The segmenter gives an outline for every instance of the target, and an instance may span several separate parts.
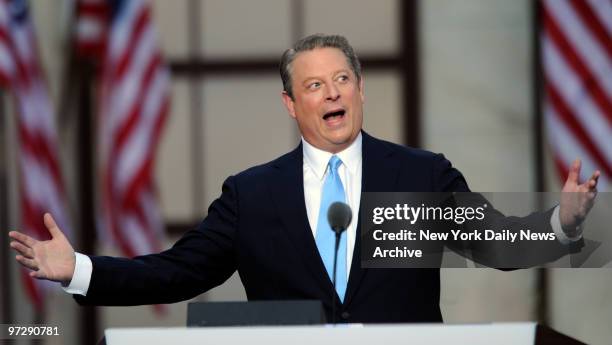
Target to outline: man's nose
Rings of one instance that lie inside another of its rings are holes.
[[[335,101],[339,99],[340,95],[339,89],[337,87],[334,83],[330,83],[328,89],[327,87],[327,91],[326,100],[331,101]]]

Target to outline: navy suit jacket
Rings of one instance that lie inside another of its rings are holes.
[[[191,298],[221,284],[238,270],[249,300],[315,299],[322,300],[328,319],[331,319],[333,288],[320,257],[308,222],[304,198],[302,145],[296,149],[268,163],[251,168],[227,179],[223,184],[221,196],[210,205],[207,216],[196,229],[189,231],[170,249],[158,254],[147,255],[129,259],[92,256],[93,272],[87,296],[74,296],[79,303],[101,305],[132,305],[170,303]],[[358,226],[354,254],[344,303],[338,302],[336,319],[348,322],[441,322],[442,318],[439,305],[440,285],[439,269],[362,269],[360,261],[360,239]],[[419,192],[470,191],[462,175],[442,155],[405,147],[379,140],[363,133],[363,159],[362,192],[385,192],[412,191]]]

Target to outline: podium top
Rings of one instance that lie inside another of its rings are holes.
[[[466,343],[477,345],[489,345],[493,339],[498,345],[536,344],[537,323],[491,323],[487,324],[412,324],[370,325],[352,324],[346,325],[280,326],[226,327],[191,328],[112,328],[105,331],[106,340],[108,345],[146,344],[151,345],[172,343],[190,345],[199,345],[203,343],[211,345],[252,344],[275,344],[310,345],[320,343],[326,343],[360,345],[397,342],[402,343],[410,342],[428,344],[443,344]],[[565,336],[569,344],[580,344]]]

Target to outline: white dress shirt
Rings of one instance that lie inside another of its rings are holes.
[[[338,173],[343,185],[346,195],[346,202],[353,211],[352,221],[347,229],[347,255],[346,260],[347,266],[346,270],[348,278],[350,272],[356,235],[356,231],[361,192],[362,168],[362,136],[360,132],[358,136],[350,146],[344,150],[335,154],[342,162],[338,169]],[[333,154],[319,149],[311,145],[302,137],[303,151],[303,161],[304,195],[308,219],[314,238],[316,238],[317,226],[323,185],[329,171],[328,167],[328,163]]]
[[[350,274],[356,236],[356,230],[361,194],[362,166],[362,136],[360,132],[355,141],[346,149],[336,154],[342,161],[338,171],[345,190],[347,203],[353,211],[353,219],[347,230],[347,256],[346,260],[347,266],[347,274]],[[314,147],[302,138],[303,150],[303,161],[304,195],[308,220],[314,238],[316,238],[317,225],[319,213],[321,195],[324,181],[328,171],[328,162],[333,154]],[[74,274],[70,284],[63,288],[67,293],[74,294],[86,295],[89,287],[93,269],[91,260],[88,256],[75,252],[76,260]],[[559,205],[556,205],[550,220],[551,226],[558,240],[564,245],[581,239],[583,233],[579,230],[577,236],[569,238],[562,229],[559,216]]]

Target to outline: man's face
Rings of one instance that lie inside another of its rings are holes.
[[[290,115],[296,120],[301,133],[306,141],[312,145],[327,152],[336,153],[346,148],[354,141],[361,129],[363,120],[363,104],[364,100],[363,81],[359,82],[351,69],[345,56],[340,49],[333,48],[318,48],[313,50],[298,53],[291,65],[292,84],[294,101],[283,91],[283,101]]]

